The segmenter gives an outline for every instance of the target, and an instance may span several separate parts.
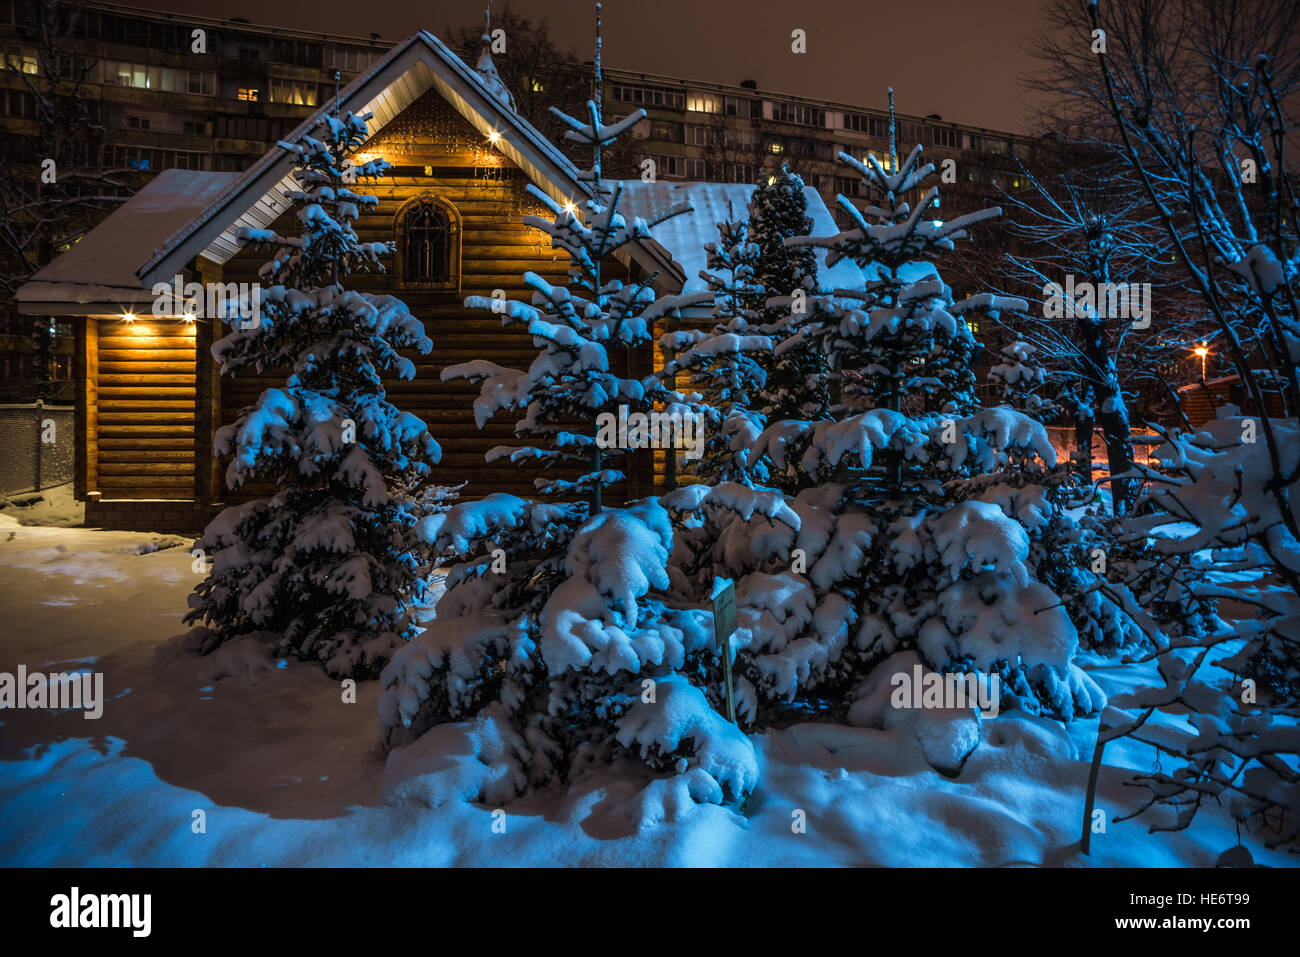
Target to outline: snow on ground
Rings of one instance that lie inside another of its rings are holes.
[[[1235,827],[1222,813],[1200,817],[1189,833],[1149,835],[1144,821],[1113,824],[1094,838],[1091,859],[1077,853],[1084,792],[1097,722],[1080,720],[1069,726],[1013,712],[982,722],[982,743],[953,780],[931,769],[906,723],[887,732],[808,723],[759,734],[762,780],[743,810],[681,804],[668,781],[649,784],[644,768],[610,768],[563,791],[530,795],[506,807],[506,832],[498,834],[492,807],[452,800],[431,809],[412,803],[387,805],[384,761],[376,746],[377,682],[364,683],[352,705],[319,666],[273,659],[254,641],[235,642],[205,659],[187,653],[179,616],[196,578],[186,538],[21,524],[0,510],[0,672],[91,669],[105,673],[105,713],[95,722],[75,712],[7,710],[0,714],[0,865],[626,865],[1067,865],[1208,866],[1235,841]],[[1123,786],[1123,768],[1151,767],[1151,749],[1122,742],[1109,746],[1097,803],[1111,818],[1134,808],[1139,791]],[[1113,695],[1138,682],[1133,669],[1109,665],[1091,673]],[[1295,857],[1266,851],[1247,839],[1256,862],[1294,867]],[[206,812],[206,833],[193,833],[194,811]],[[806,832],[796,833],[797,810],[806,815]],[[436,763],[455,773],[456,755]]]
[[[0,514],[10,516],[23,525],[78,527],[84,524],[85,506],[74,497],[73,484],[69,483],[42,490],[38,493],[26,493],[9,497],[0,496]]]

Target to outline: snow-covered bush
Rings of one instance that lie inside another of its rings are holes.
[[[691,795],[708,803],[743,799],[757,782],[756,758],[749,742],[717,712],[718,686],[707,692],[689,679],[708,671],[699,664],[716,658],[711,616],[698,601],[680,602],[670,599],[668,563],[673,534],[667,511],[652,499],[624,508],[607,508],[579,525],[585,505],[540,503],[498,493],[424,520],[422,531],[441,553],[468,558],[450,567],[446,590],[426,631],[399,652],[384,672],[380,714],[384,742],[390,749],[406,744],[437,725],[470,719],[488,707],[497,708],[519,739],[514,751],[523,771],[516,789],[575,778],[591,767],[607,765],[620,758],[637,758],[652,768],[689,776]]]
[[[241,244],[274,248],[275,256],[261,270],[260,316],[229,319],[233,331],[212,346],[223,373],[288,371],[284,387],[267,389],[234,423],[216,432],[215,453],[230,457],[225,480],[232,491],[257,478],[277,484],[275,495],[228,508],[210,523],[198,544],[210,561],[210,573],[190,597],[186,622],[205,622],[212,630],[209,647],[250,632],[265,633],[277,652],[323,662],[331,675],[375,676],[398,644],[416,633],[410,607],[423,599],[428,548],[414,531],[421,513],[442,507],[443,491],[423,487],[441,452],[422,420],[389,404],[380,376],[414,377],[414,364],[398,350],[431,351],[422,324],[395,297],[347,291],[342,284],[350,272],[380,269],[387,245],[360,242],[353,227],[361,209],[376,205],[376,197],[354,192],[345,182],[344,162],[366,139],[366,117],[328,115],[314,134],[281,146],[297,157],[295,202],[300,235],[283,237],[267,230],[241,229]],[[388,164],[374,160],[356,169],[361,177],[383,176]]]
[[[1001,349],[1001,361],[990,368],[990,378],[998,389],[1002,402],[1044,421],[1054,416],[1059,410],[1051,398],[1043,394],[1047,381],[1047,369],[1037,360],[1037,348],[1023,341],[1017,341]]]

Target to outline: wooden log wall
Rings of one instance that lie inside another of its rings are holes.
[[[517,328],[504,329],[498,315],[464,308],[463,298],[504,289],[508,298],[530,299],[522,274],[531,270],[554,284],[566,281],[568,256],[550,248],[549,237],[520,223],[524,214],[545,212],[524,189],[528,178],[502,155],[488,148],[483,138],[432,90],[386,127],[366,147],[364,153],[381,155],[400,170],[401,175],[358,186],[359,190],[379,196],[379,206],[363,212],[357,228],[363,241],[393,240],[396,212],[407,201],[429,193],[453,205],[460,215],[462,231],[460,289],[449,293],[402,285],[393,278],[391,261],[386,275],[349,277],[349,289],[399,296],[423,323],[434,345],[430,356],[411,355],[417,369],[415,380],[386,382],[392,403],[423,418],[444,451],[433,478],[441,485],[467,484],[460,495],[472,498],[495,492],[535,495],[533,480],[544,473],[508,464],[486,465],[483,455],[494,446],[515,444],[512,425],[519,415],[505,413],[478,430],[472,408],[479,389],[465,382],[443,383],[439,376],[444,367],[481,358],[509,367],[526,368],[538,354],[528,335]],[[267,376],[221,377],[221,423],[230,423],[267,388],[284,384],[285,374],[279,371]],[[224,282],[254,282],[267,252],[243,251],[225,265]],[[628,488],[615,490],[614,500],[650,493],[651,457],[646,453],[636,467],[646,474]],[[269,493],[267,486],[249,486],[236,495],[221,489],[225,502]],[[287,214],[275,227],[283,233],[293,233],[297,226]],[[648,355],[630,363],[644,374],[651,360]],[[557,471],[546,476],[579,474]]]
[[[87,483],[91,489],[97,488],[105,499],[191,499],[194,493],[195,459],[195,325],[187,321],[147,317],[130,322],[113,317],[87,321],[87,377],[96,385],[98,395],[87,395]]]

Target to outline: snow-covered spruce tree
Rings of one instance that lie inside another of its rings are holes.
[[[481,423],[497,411],[523,411],[515,432],[530,444],[488,453],[530,467],[575,463],[585,470],[578,479],[537,479],[539,491],[565,501],[537,502],[498,493],[427,519],[424,530],[450,568],[445,592],[426,631],[398,652],[382,676],[381,735],[400,764],[404,747],[426,733],[469,735],[484,774],[470,797],[503,802],[532,786],[575,779],[590,768],[629,758],[664,772],[677,801],[718,802],[743,799],[757,782],[757,762],[751,742],[721,715],[698,684],[696,661],[718,657],[710,621],[697,595],[690,603],[668,601],[668,561],[673,535],[668,513],[653,499],[611,508],[599,494],[623,476],[615,466],[628,450],[602,447],[600,416],[624,405],[645,412],[662,389],[652,375],[643,381],[619,375],[618,353],[648,342],[654,317],[677,302],[656,299],[648,284],[602,279],[599,264],[620,246],[648,235],[654,221],[627,220],[619,213],[620,189],[606,190],[600,179],[600,148],[644,117],[643,111],[606,126],[596,99],[585,124],[564,116],[574,140],[592,145],[595,155],[585,219],[534,191],[555,217],[526,219],[571,256],[570,283],[554,287],[529,272],[524,280],[534,290],[532,304],[470,296],[465,305],[501,313],[504,325],[524,325],[541,351],[527,371],[476,362],[449,368],[443,376],[482,382],[476,413]],[[596,91],[600,88],[598,40]]]
[[[925,192],[915,211],[902,199],[934,171],[919,164],[919,146],[895,173],[842,156],[882,201],[863,215],[841,198],[858,225],[834,237],[789,240],[791,245],[824,245],[830,264],[849,257],[867,276],[865,292],[829,311],[814,309],[795,341],[838,361],[825,375],[840,391],[829,420],[774,420],[755,441],[752,451],[802,487],[784,509],[726,492],[684,490],[664,499],[681,524],[709,529],[704,535],[680,537],[677,567],[701,580],[717,575],[736,577],[739,608],[754,613],[752,629],[738,633],[739,669],[760,703],[820,694],[844,704],[868,670],[895,652],[912,648],[934,669],[996,672],[1002,677],[1003,705],[1045,710],[1065,718],[1099,709],[1104,696],[1074,662],[1080,631],[1050,583],[1058,556],[1042,545],[1044,532],[1068,521],[1052,491],[1063,479],[1043,424],[1011,407],[979,408],[968,363],[976,347],[965,317],[1024,304],[987,295],[956,302],[928,259],[951,248],[966,226],[998,213],[989,209],[945,223],[926,217],[937,191]],[[1095,626],[1129,632],[1125,615],[1107,605]],[[1070,587],[1081,590],[1097,581],[1085,564]]]
[[[817,290],[817,268],[813,248],[785,244],[788,239],[808,235],[814,223],[808,215],[803,180],[783,163],[777,172],[759,182],[751,196],[749,207],[749,237],[759,249],[751,280],[761,290],[750,304],[759,311],[759,331],[773,339],[772,353],[765,363],[768,378],[763,388],[763,403],[759,410],[772,421],[785,418],[819,419],[825,417],[830,397],[826,393],[825,358],[819,353],[796,347],[796,337],[807,320],[809,307]],[[805,296],[792,306],[766,303],[767,297],[796,297],[796,291]]]
[[[326,116],[314,134],[280,146],[296,157],[298,236],[282,236],[267,230],[241,229],[240,244],[274,248],[274,257],[261,268],[260,316],[255,320],[231,319],[232,331],[212,347],[224,373],[288,371],[285,386],[268,389],[215,437],[216,454],[231,457],[225,478],[232,491],[257,478],[277,484],[275,495],[226,509],[210,523],[198,545],[211,559],[210,573],[190,597],[187,620],[210,626],[207,648],[247,633],[264,633],[276,653],[321,661],[332,676],[374,677],[396,647],[416,632],[411,607],[422,600],[429,549],[415,530],[424,506],[437,508],[444,492],[422,487],[441,452],[422,420],[388,403],[381,375],[414,376],[414,364],[398,352],[408,347],[427,354],[432,346],[420,322],[394,297],[345,290],[344,281],[352,272],[379,270],[388,245],[360,242],[353,227],[361,208],[376,206],[377,198],[352,191],[346,158],[366,140],[366,118],[350,114]],[[361,177],[383,176],[388,164],[378,159],[352,169]]]
[[[689,478],[711,484],[734,482],[749,486],[766,481],[766,468],[748,463],[748,447],[767,421],[756,408],[767,379],[765,366],[771,357],[772,339],[757,332],[758,311],[750,305],[760,299],[764,290],[752,280],[759,248],[749,240],[747,222],[730,219],[718,223],[719,241],[707,244],[707,269],[699,275],[708,284],[715,324],[711,330],[690,329],[667,333],[659,339],[661,347],[673,356],[659,373],[680,389],[684,379],[695,392],[686,404],[700,416],[705,433],[701,458],[687,461],[685,471]]]
[[[583,471],[575,478],[537,478],[535,485],[544,496],[587,498],[593,513],[601,510],[605,490],[626,479],[620,466],[636,443],[610,434],[606,422],[620,420],[620,406],[631,412],[650,412],[654,400],[670,398],[651,376],[643,380],[618,374],[627,367],[626,357],[651,341],[654,320],[677,305],[676,299],[657,302],[650,278],[637,282],[601,278],[601,262],[630,242],[649,238],[651,226],[691,208],[681,204],[650,219],[627,220],[619,212],[622,186],[584,202],[591,223],[530,184],[528,190],[553,212],[553,219],[527,215],[523,222],[549,235],[554,247],[566,251],[571,260],[569,284],[554,286],[533,272],[525,273],[524,283],[534,290],[532,304],[474,295],[466,299],[465,306],[500,314],[504,326],[523,326],[542,350],[527,370],[509,369],[481,359],[445,368],[443,381],[464,379],[481,386],[474,413],[480,427],[499,412],[522,412],[514,434],[530,444],[491,449],[487,461],[505,460],[546,470],[559,466],[575,466]],[[596,131],[606,142],[630,126],[634,116]]]
[[[1048,372],[1038,360],[1036,347],[1025,342],[1018,340],[1000,350],[1001,361],[990,368],[989,377],[997,388],[1003,404],[1020,410],[1041,421],[1050,419],[1058,410],[1053,398],[1047,394]]]

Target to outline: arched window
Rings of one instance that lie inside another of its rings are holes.
[[[397,278],[404,285],[435,288],[454,292],[459,288],[460,226],[459,218],[453,207],[436,197],[425,195],[408,202],[399,210],[396,223]]]

